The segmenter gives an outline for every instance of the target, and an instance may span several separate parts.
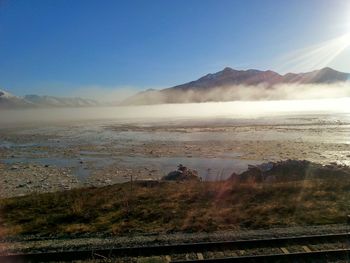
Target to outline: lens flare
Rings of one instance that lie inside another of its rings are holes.
[[[329,66],[330,63],[350,46],[350,32],[341,36],[324,42],[319,44],[315,45],[302,49],[296,51],[281,57],[280,61],[278,62],[280,66],[282,71],[291,72],[309,71],[310,70],[317,69]]]

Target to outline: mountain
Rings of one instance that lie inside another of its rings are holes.
[[[80,98],[76,97],[77,98],[69,98],[49,96],[27,95],[23,97],[19,97],[12,94],[6,91],[0,90],[0,109],[24,108],[33,108],[56,107],[84,107],[99,106],[98,102],[93,100]]]
[[[0,91],[0,108],[17,108],[30,107],[34,106],[31,102],[27,101],[20,97],[18,97],[8,92],[1,90]]]
[[[85,99],[77,97],[71,98],[49,96],[27,95],[23,97],[25,100],[38,106],[45,107],[82,107],[99,106],[98,102],[89,99]]]
[[[141,105],[171,103],[188,103],[218,101],[253,100],[286,99],[291,91],[300,94],[298,98],[302,98],[304,93],[305,89],[313,85],[314,87],[312,94],[320,93],[316,85],[321,84],[330,84],[350,82],[350,74],[337,71],[330,68],[325,68],[305,73],[289,73],[282,75],[270,70],[262,71],[253,69],[245,70],[237,70],[227,67],[218,72],[206,75],[194,81],[168,88],[160,90],[149,89],[138,93],[124,100],[120,105]],[[23,97],[16,96],[6,91],[0,90],[0,108],[32,108],[55,107],[84,107],[99,106],[102,104],[94,100],[79,98],[70,98],[49,96],[27,95]],[[349,96],[350,92],[346,92]]]
[[[224,101],[254,99],[267,99],[271,96],[271,92],[278,89],[278,86],[290,84],[298,85],[305,84],[332,84],[342,82],[346,82],[350,80],[350,74],[336,71],[330,68],[325,68],[310,72],[297,74],[293,73],[282,75],[270,70],[266,71],[262,71],[253,69],[245,70],[237,70],[227,67],[221,71],[212,74],[208,74],[194,81],[161,90],[149,90],[141,92],[125,100],[121,105],[140,105],[149,104],[172,103],[206,102],[209,101]],[[265,95],[255,91],[252,87],[260,88],[260,91],[268,90]]]

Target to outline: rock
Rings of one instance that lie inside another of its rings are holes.
[[[334,162],[328,165],[324,165],[310,162],[305,160],[287,160],[271,163],[267,163],[260,165],[249,165],[248,170],[243,172],[240,174],[232,174],[229,180],[234,181],[242,181],[253,180],[256,182],[285,182],[292,181],[309,179],[314,178],[320,179],[332,177],[332,178],[336,177],[339,179],[344,178],[348,178],[350,175],[350,167],[345,166],[341,166]]]
[[[21,188],[26,186],[26,184],[24,183],[20,183],[22,184],[19,184],[15,187],[17,188]]]
[[[195,170],[189,169],[181,164],[177,167],[179,168],[175,171],[170,172],[170,173],[162,178],[162,180],[173,181],[201,181],[201,179],[198,175],[198,172]]]
[[[20,166],[14,165],[9,169],[14,170],[16,170],[20,168],[18,167]]]

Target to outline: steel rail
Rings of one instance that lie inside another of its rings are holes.
[[[292,244],[300,244],[300,245],[316,243],[317,244],[327,241],[331,241],[336,242],[340,240],[350,240],[350,233],[340,233],[336,234],[328,234],[273,238],[241,240],[228,241],[212,242],[187,243],[177,244],[146,246],[130,247],[108,248],[92,250],[58,251],[34,253],[15,254],[7,255],[0,255],[0,263],[34,262],[65,261],[81,260],[97,258],[126,257],[152,256],[161,255],[168,255],[184,253],[196,253],[206,251],[213,251],[235,249],[243,249],[263,247],[280,247]],[[243,260],[244,257],[239,257]]]

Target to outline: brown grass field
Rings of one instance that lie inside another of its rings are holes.
[[[285,173],[294,180],[277,180],[268,183],[246,175],[244,180],[231,180],[216,182],[198,182],[194,181],[176,182],[156,181],[127,183],[98,188],[77,189],[61,192],[39,194],[0,200],[1,219],[0,224],[0,235],[5,237],[19,235],[38,235],[42,236],[55,235],[88,234],[101,233],[114,235],[128,234],[213,231],[246,228],[254,229],[287,226],[299,226],[345,223],[349,212],[350,188],[350,179],[344,174],[337,176],[333,169],[327,177],[329,170],[311,169],[310,177],[305,177],[305,172],[300,179],[289,175],[294,172],[275,169],[274,173]]]

